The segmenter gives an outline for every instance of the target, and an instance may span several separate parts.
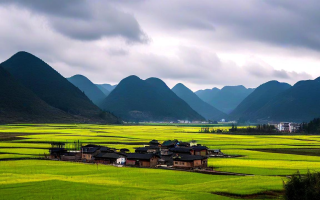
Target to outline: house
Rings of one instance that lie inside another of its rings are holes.
[[[282,122],[278,124],[278,130],[282,132],[290,132],[290,123],[288,122]]]
[[[194,155],[194,150],[190,147],[177,147],[173,148],[170,148],[169,151],[174,153],[175,154],[183,154],[190,155]]]
[[[63,155],[68,152],[67,151],[65,148],[50,148],[49,151],[50,155],[49,158],[52,159],[56,159],[61,160],[62,155]]]
[[[173,157],[173,167],[180,168],[190,168],[188,169],[197,168],[206,168],[207,166],[207,157],[198,155],[179,155]]]
[[[155,154],[156,153],[160,153],[160,147],[156,146],[144,146],[146,147],[142,147],[136,148],[135,153],[151,153]]]
[[[64,161],[77,161],[81,160],[81,152],[77,151],[79,152],[74,151],[76,152],[67,152],[61,156],[61,160]]]
[[[174,139],[176,140],[168,140],[163,142],[161,146],[161,149],[167,149],[172,148],[176,146],[178,142],[178,140]]]
[[[151,146],[160,146],[160,142],[159,144],[158,140],[154,140],[154,139],[150,141],[149,144]]]
[[[194,153],[193,155],[199,155],[204,156],[208,155],[208,148],[206,146],[202,146],[199,144],[196,146],[192,146],[191,148],[193,149]]]
[[[297,123],[290,123],[289,131],[292,133],[299,132],[301,131],[301,124]]]
[[[81,147],[81,157],[82,161],[87,162],[89,162],[93,160],[95,155],[99,154],[101,152],[100,150],[101,146],[89,144],[90,145],[88,145]]]
[[[208,155],[217,156],[223,156],[224,155],[221,151],[220,149],[208,149]]]
[[[100,153],[96,155],[95,154],[94,159],[95,163],[109,164],[113,164],[124,165],[126,161],[126,155],[118,153]]]
[[[126,165],[130,166],[147,167],[154,167],[158,164],[159,156],[155,154],[147,154],[133,153],[129,153],[131,154],[127,154],[127,156]]]
[[[177,146],[182,147],[190,147],[190,143],[186,142],[183,142],[181,141],[177,143]]]

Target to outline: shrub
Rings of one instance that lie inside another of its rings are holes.
[[[320,172],[312,173],[309,172],[305,175],[301,175],[298,170],[297,174],[292,175],[292,176],[288,182],[284,183],[285,195],[286,196],[284,196],[286,200],[319,200],[320,198]]]

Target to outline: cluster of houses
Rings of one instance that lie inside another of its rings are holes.
[[[198,144],[194,141],[190,143],[173,140],[164,141],[161,145],[157,140],[153,140],[148,143],[150,144],[143,147],[136,148],[134,153],[132,153],[127,149],[122,149],[118,150],[116,149],[98,145],[90,144],[81,147],[81,151],[68,151],[65,147],[65,143],[52,143],[52,148],[49,149],[50,155],[50,159],[69,161],[75,161],[93,163],[109,164],[142,167],[156,167],[160,166],[165,167],[183,168],[186,169],[207,168],[209,156],[223,156],[223,153],[218,149],[209,149],[205,146]]]

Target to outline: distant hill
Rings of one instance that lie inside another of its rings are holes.
[[[97,105],[105,98],[106,98],[106,95],[94,84],[86,77],[82,75],[75,75],[67,79],[71,82],[71,83],[77,87],[82,91],[83,91],[88,98],[94,103]]]
[[[136,76],[129,76],[121,81],[118,85],[103,102],[100,106],[104,109],[112,112],[126,121],[168,121],[181,119],[184,120],[204,120],[204,118],[191,108],[188,104],[178,97],[175,93],[171,91],[163,81],[157,78],[150,78],[146,80],[142,80]]]
[[[275,97],[271,99],[268,103],[256,112],[252,118],[259,120],[280,121],[306,122],[312,120],[313,118],[320,117],[320,78],[316,78],[318,79],[312,80],[300,81],[290,88],[284,91]]]
[[[100,87],[102,87],[109,91],[110,92],[116,88],[117,86],[118,85],[104,84],[95,84],[98,85]]]
[[[71,115],[69,115],[60,110],[50,106],[38,97],[31,91],[25,87],[17,81],[5,70],[0,66],[0,92],[1,96],[0,101],[0,124],[7,123],[52,123],[73,122],[80,121],[80,118],[77,119]]]
[[[238,119],[240,118],[243,120],[250,120],[255,113],[268,103],[271,100],[281,93],[285,91],[290,88],[292,86],[286,83],[281,83],[277,81],[270,81],[268,82],[263,84],[256,88],[250,95],[246,97],[230,115],[234,118]]]
[[[110,93],[110,91],[109,91],[104,87],[100,85],[96,84],[96,86],[101,90],[99,91],[103,92],[105,96],[108,96]]]
[[[219,110],[223,111],[223,112],[228,114],[232,112],[250,93],[254,91],[254,89],[250,88],[248,88],[248,89],[241,85],[237,86],[226,86],[224,87],[220,90],[216,88],[214,88],[211,90],[201,90],[196,92],[197,95],[203,100]]]
[[[217,120],[226,119],[228,115],[210,105],[199,98],[199,97],[183,84],[179,83],[172,88],[172,91],[179,97],[183,100],[190,105],[190,107],[204,117],[209,120]]]
[[[90,120],[85,122],[97,122],[102,120],[107,123],[112,123],[117,122],[117,118],[110,114],[105,114],[101,115],[101,110],[97,106],[93,104],[87,96],[46,63],[40,59],[29,53],[25,52],[19,52],[1,64],[12,76],[48,104],[52,106],[73,115],[82,116]]]
[[[199,98],[208,103],[209,102],[220,92],[220,89],[219,89],[215,87],[216,88],[201,90],[196,91],[195,93]]]

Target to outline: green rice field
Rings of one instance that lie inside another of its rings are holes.
[[[101,125],[25,124],[19,125],[0,125],[0,199],[137,199],[273,199],[281,199],[281,191],[283,187],[283,181],[287,180],[287,176],[299,171],[303,173],[316,171],[320,171],[320,136],[312,135],[305,136],[291,135],[238,135],[199,133],[200,127],[182,126],[167,126]],[[232,158],[210,158],[209,163],[216,171],[242,173],[246,176],[228,175],[212,175],[189,172],[159,169],[134,168],[126,167],[119,168],[111,166],[58,161],[38,160],[46,155],[51,142],[64,142],[71,143],[79,141],[84,144],[92,143],[117,148],[127,148],[133,152],[135,147],[141,147],[153,139],[161,141],[172,139],[187,141],[195,140],[199,143],[213,149],[221,149],[223,153],[230,155],[240,155],[240,157]],[[213,128],[226,129],[230,127],[220,127]]]

